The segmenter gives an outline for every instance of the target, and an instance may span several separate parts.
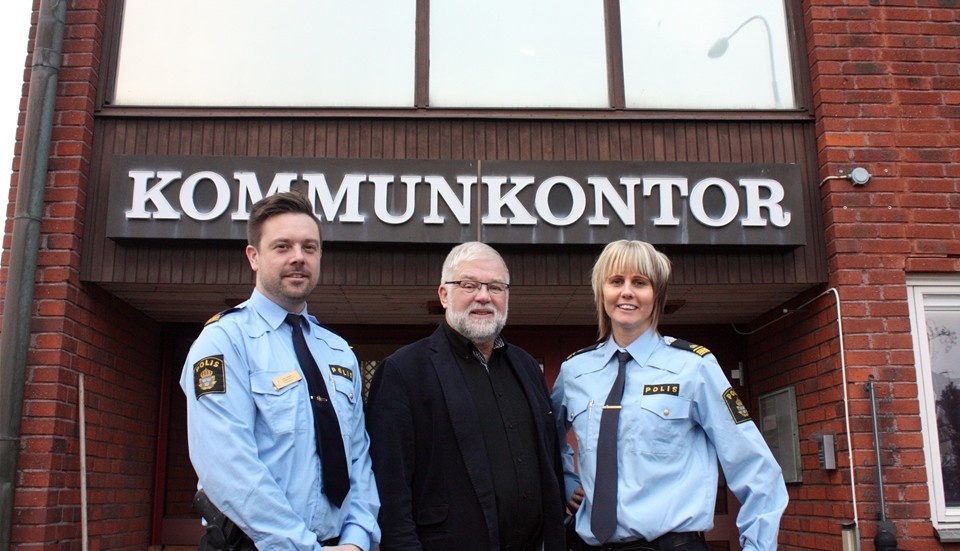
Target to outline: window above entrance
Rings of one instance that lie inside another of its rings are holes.
[[[251,0],[164,0],[124,0],[115,85],[107,104],[137,107],[426,109],[721,110],[796,110],[790,19],[783,1],[747,0],[731,4],[700,0],[677,3],[646,0],[587,2],[576,0],[489,0],[484,2],[367,0],[286,0],[280,3]]]

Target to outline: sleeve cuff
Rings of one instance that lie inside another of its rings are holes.
[[[354,524],[349,524],[343,527],[341,534],[339,544],[342,545],[350,544],[358,546],[363,551],[371,551],[371,538],[367,531]]]

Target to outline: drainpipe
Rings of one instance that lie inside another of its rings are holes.
[[[67,6],[66,0],[41,0],[34,53],[32,60],[18,186],[16,195],[8,275],[4,300],[3,325],[0,337],[0,448],[0,551],[8,551],[10,547],[13,512],[13,502],[20,442],[20,430],[26,366],[29,344],[38,251],[46,180]]]
[[[880,551],[897,551],[897,544],[896,529],[893,523],[886,517],[886,502],[883,485],[883,478],[881,462],[881,447],[877,416],[876,395],[874,385],[874,378],[872,374],[868,379],[866,386],[870,396],[872,425],[874,441],[880,513],[880,520],[877,527],[877,532],[874,538],[875,550]]]

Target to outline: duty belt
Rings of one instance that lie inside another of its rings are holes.
[[[580,547],[580,551],[669,551],[688,544],[698,540],[702,540],[704,536],[702,532],[671,532],[659,537],[652,541],[642,540],[614,543],[608,543],[598,546],[592,546],[584,543]]]

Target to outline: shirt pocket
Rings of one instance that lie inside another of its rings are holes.
[[[685,452],[688,446],[689,433],[692,428],[690,400],[684,397],[665,394],[644,395],[634,404],[625,404],[621,414],[621,422],[626,430],[623,440],[640,452],[661,455],[677,455]]]
[[[334,375],[334,390],[332,398],[339,423],[341,427],[341,433],[345,435],[350,434],[355,423],[356,403],[360,398],[355,391],[355,386],[345,381],[337,381]]]
[[[257,423],[270,433],[275,434],[287,433],[301,427],[304,418],[302,414],[303,406],[307,399],[299,389],[306,384],[305,380],[301,380],[293,384],[286,385],[279,389],[275,388],[273,381],[286,373],[279,372],[261,372],[251,374],[251,388],[253,399],[259,413]]]
[[[572,399],[565,405],[566,411],[566,422],[572,425],[574,430],[578,445],[578,450],[585,452],[595,450],[598,431],[599,416],[594,412],[595,400],[584,400]]]

